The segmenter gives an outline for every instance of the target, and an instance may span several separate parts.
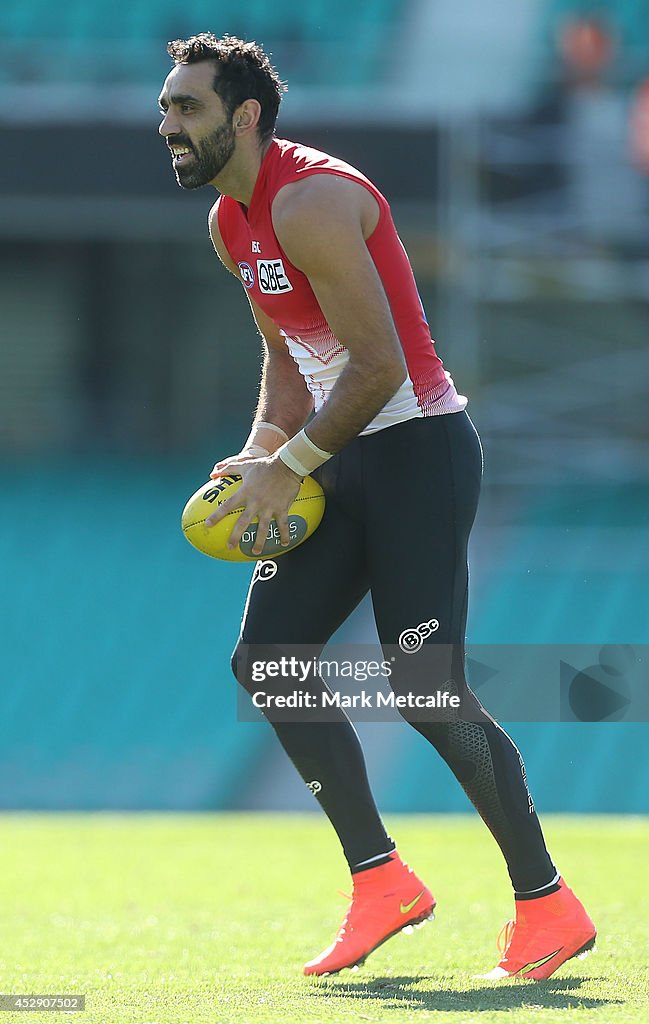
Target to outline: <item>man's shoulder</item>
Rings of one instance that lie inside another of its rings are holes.
[[[228,269],[238,277],[238,272],[230,255],[228,247],[228,240],[232,234],[232,229],[228,227],[227,220],[218,212],[224,210],[229,197],[221,195],[212,206],[208,215],[208,223],[209,233],[214,247],[221,260]]]
[[[221,194],[216,200],[208,212],[208,225],[211,233],[223,231],[224,227],[227,228],[228,223],[232,223],[232,217],[241,211],[238,202],[227,195]]]
[[[220,212],[227,212],[232,207],[238,207],[239,204],[232,198],[224,194],[220,194],[211,207],[208,214],[208,218],[211,219],[218,216]]]
[[[274,229],[280,240],[305,231],[315,236],[319,236],[333,230],[346,230],[359,223],[367,236],[372,233],[380,215],[380,193],[372,193],[361,180],[335,174],[315,173],[286,183],[275,194],[271,207],[271,215]]]
[[[284,214],[296,211],[311,209],[323,214],[330,210],[331,202],[337,206],[346,194],[350,194],[356,186],[354,182],[331,174],[314,174],[309,176],[292,180],[283,184],[275,195],[272,203],[273,219]]]
[[[269,176],[269,197],[272,208],[273,220],[284,213],[297,210],[299,214],[312,210],[316,216],[322,215],[326,217],[335,208],[372,206],[372,202],[368,197],[369,192],[381,206],[388,207],[388,202],[373,181],[357,168],[340,157],[290,140],[274,139],[276,155]]]
[[[218,216],[220,206],[223,196],[219,195],[218,197],[211,207],[208,214],[208,222],[211,224]]]

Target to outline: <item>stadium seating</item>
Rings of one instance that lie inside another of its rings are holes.
[[[41,0],[26,0],[22,3],[6,5],[0,12],[0,53],[4,67],[2,74],[19,81],[156,80],[167,65],[164,43],[169,39],[209,30],[221,35],[226,32],[261,41],[272,52],[283,74],[299,84],[359,86],[369,84],[378,77],[403,5],[399,0],[376,0],[371,4],[350,5],[340,0],[311,0],[303,5],[286,1],[249,0],[245,5],[229,0],[208,3],[204,0],[158,0],[135,0],[127,5],[115,4],[114,0],[72,0],[56,7]]]
[[[0,591],[4,688],[0,692],[0,808],[178,808],[199,810],[251,806],[254,797],[279,801],[282,785],[275,780],[272,793],[263,789],[270,757],[291,773],[268,726],[237,720],[236,687],[228,666],[251,569],[213,561],[190,549],[179,529],[179,510],[200,469],[196,461],[103,460],[100,464],[46,460],[37,473],[0,463],[0,562],[10,585]],[[526,528],[502,555],[497,573],[474,562],[474,594],[468,631],[471,643],[633,641],[646,635],[643,563],[634,564],[631,543],[625,564],[600,566],[598,553],[609,549],[606,523],[618,524],[610,536],[619,545],[619,528],[641,529],[647,489],[607,489],[589,494],[588,512],[579,521],[579,542],[561,546],[562,560],[549,570],[528,575],[526,567],[539,551],[552,551],[564,534],[574,498],[556,493],[527,510]],[[642,767],[643,724],[625,720],[615,723],[514,722],[512,730],[525,754],[539,804],[544,810],[646,812],[649,766]],[[374,727],[377,747],[367,744],[381,806],[396,811],[465,811],[469,806],[445,766],[412,731],[395,725]],[[581,766],[568,787],[562,784],[561,771],[574,760]],[[292,774],[288,805],[295,806],[304,788]],[[493,684],[478,689],[482,699],[491,704]],[[626,771],[630,751],[637,751],[634,773]],[[478,552],[487,545],[477,536]]]

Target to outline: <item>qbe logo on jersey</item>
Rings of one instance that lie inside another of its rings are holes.
[[[282,259],[276,259],[274,260],[257,260],[257,275],[259,288],[262,293],[272,295],[281,294],[286,292],[293,291],[292,286],[286,275]]]

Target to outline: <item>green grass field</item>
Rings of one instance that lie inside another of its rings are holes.
[[[261,815],[7,815],[0,817],[1,990],[5,993],[86,993],[86,1012],[64,1017],[85,1024],[123,1024],[151,1022],[311,1024],[315,1022],[481,1022],[645,1022],[649,1016],[649,897],[645,880],[649,856],[649,824],[646,819],[545,817],[546,836],[560,868],[586,903],[599,928],[598,951],[583,961],[572,960],[547,982],[485,983],[471,977],[497,963],[496,936],[512,907],[508,880],[498,852],[480,821],[472,817],[388,818],[402,853],[430,884],[439,902],[436,920],[410,936],[398,935],[373,955],[361,970],[328,979],[304,979],[300,966],[331,941],[347,905],[339,889],[349,891],[348,876],[334,835],[320,817]],[[5,1013],[0,1022],[56,1022],[61,1013]]]

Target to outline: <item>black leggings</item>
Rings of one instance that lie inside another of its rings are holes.
[[[451,675],[462,697],[461,711],[434,721],[405,709],[401,713],[442,755],[500,845],[516,891],[532,890],[548,884],[555,874],[526,783],[523,762],[514,743],[482,707],[464,678],[464,647],[468,594],[467,543],[477,508],[482,472],[482,453],[479,438],[466,412],[411,420],[356,439],[314,473],[326,492],[327,505],[321,526],[305,544],[277,560],[276,576],[252,582],[233,666],[239,682],[251,693],[261,688],[248,672],[249,659],[240,655],[245,645],[265,645],[267,657],[275,645],[309,644],[317,654],[370,589],[380,643],[395,646],[402,632],[434,618],[440,624],[424,643],[453,651]],[[308,712],[302,712],[302,721],[283,721],[269,709],[265,714],[299,773],[315,794],[337,832],[351,868],[392,849],[371,794],[357,733],[343,710],[328,712],[329,722],[308,721]],[[433,692],[448,679],[447,665],[422,676],[416,656],[403,655],[389,682],[395,692]],[[319,677],[308,685],[315,694],[328,688]]]

